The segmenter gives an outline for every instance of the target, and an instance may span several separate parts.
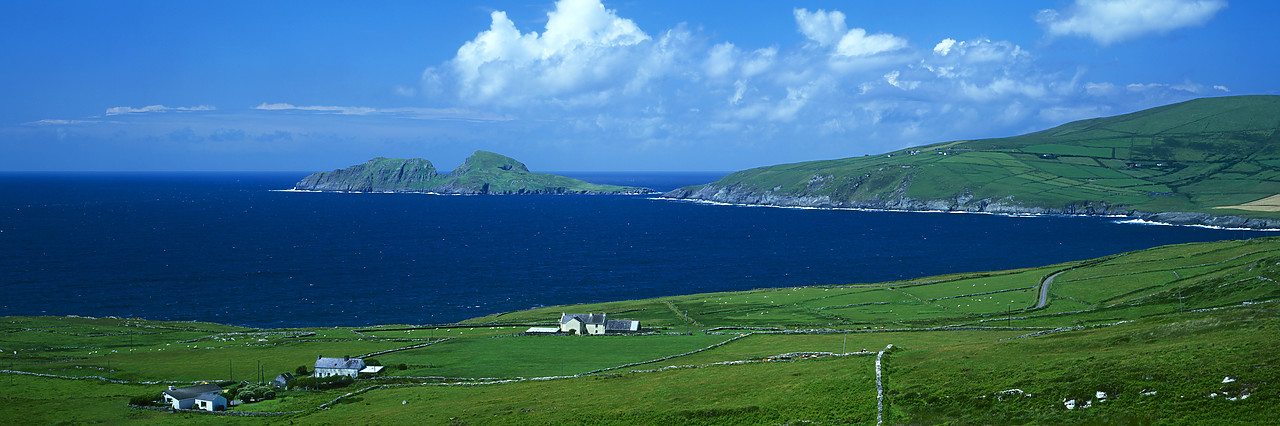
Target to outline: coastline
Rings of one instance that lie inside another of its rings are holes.
[[[1052,209],[1037,207],[1024,207],[1005,204],[1001,201],[982,200],[975,206],[964,206],[943,201],[926,202],[904,198],[891,203],[883,202],[878,204],[893,204],[901,207],[878,207],[871,203],[853,202],[854,206],[838,205],[846,202],[835,202],[826,197],[799,197],[768,194],[768,198],[791,201],[790,203],[774,203],[721,201],[696,197],[704,191],[694,192],[681,188],[651,199],[656,199],[741,207],[760,207],[794,209],[882,212],[980,214],[1013,217],[1092,217],[1120,219],[1114,222],[1120,224],[1166,226],[1183,226],[1218,230],[1280,232],[1280,220],[1249,218],[1237,216],[1187,212],[1163,212],[1157,213],[1136,211],[1112,212],[1108,209],[1098,212],[1092,208],[1085,209],[1084,213],[1071,212],[1064,209]],[[986,206],[995,206],[997,210],[986,210]],[[933,208],[911,208],[917,206],[925,206]],[[766,197],[751,194],[759,199]],[[741,193],[736,198],[744,198]],[[724,191],[717,191],[718,196]]]

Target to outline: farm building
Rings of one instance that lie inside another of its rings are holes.
[[[607,315],[603,313],[597,314],[590,313],[586,314],[569,314],[563,313],[560,322],[560,331],[573,334],[584,335],[600,335],[614,333],[624,333],[635,332],[639,330],[639,321],[629,320],[613,320],[607,319]]]
[[[280,374],[276,376],[272,382],[272,386],[279,388],[285,388],[289,382],[293,380],[294,376],[289,372],[285,372]]]
[[[318,356],[314,368],[313,376],[319,378],[337,375],[345,375],[353,378],[357,377],[361,370],[365,369],[366,365],[362,359],[345,356],[342,358],[326,358],[322,356]]]
[[[225,410],[227,406],[227,400],[221,394],[222,388],[214,384],[203,384],[179,388],[171,386],[161,394],[166,404],[170,404],[175,409],[190,409],[194,407],[210,411]]]

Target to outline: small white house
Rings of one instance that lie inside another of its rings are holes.
[[[319,355],[314,366],[314,371],[313,376],[319,378],[337,375],[345,375],[354,378],[358,376],[361,371],[367,367],[361,358],[351,358],[347,355],[342,358],[326,358]]]
[[[218,394],[223,391],[218,385],[212,384],[202,384],[198,385],[178,388],[169,385],[169,389],[162,392],[162,396],[165,403],[170,405],[175,409],[190,409],[196,406],[210,411],[226,409],[227,403],[226,399]],[[196,402],[202,397],[208,404],[198,405]],[[220,406],[216,403],[218,398],[222,398]],[[217,398],[207,396],[207,395],[213,395]]]
[[[220,394],[211,392],[201,394],[195,398],[195,408],[208,411],[221,411],[227,409],[228,402],[226,398]]]
[[[560,322],[560,332],[582,335],[602,335],[612,333],[627,333],[639,331],[639,321],[629,320],[613,320],[607,319],[607,315],[603,313],[597,314],[590,313],[586,314],[571,314],[563,313]]]

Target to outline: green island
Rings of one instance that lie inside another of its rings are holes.
[[[733,173],[713,183],[682,188],[668,193],[664,197],[741,204],[899,210],[967,211],[1018,214],[1070,214],[1122,215],[1165,223],[1250,228],[1280,228],[1280,96],[1237,96],[1199,99],[1118,116],[1077,121],[1042,131],[1013,137],[946,142],[861,157],[768,166]]]
[[[541,308],[491,315],[454,324],[262,329],[208,323],[77,317],[0,317],[0,418],[38,424],[106,423],[443,424],[877,424],[983,423],[988,424],[1263,424],[1280,422],[1280,353],[1274,349],[1280,335],[1280,237],[1176,245],[1034,268],[925,277],[898,282],[764,289]],[[150,406],[168,386],[188,386],[203,383],[236,387],[246,402],[216,413],[133,407],[130,402]],[[285,372],[308,371],[319,356],[356,358],[386,367],[379,375],[325,384],[299,374],[294,386],[265,394],[257,385]],[[555,326],[564,313],[600,313],[641,322],[641,334],[596,336],[524,334],[531,326]]]
[[[550,174],[530,172],[526,165],[509,157],[486,151],[475,151],[463,164],[448,174],[439,174],[430,161],[421,158],[407,159],[375,158],[365,163],[329,172],[317,172],[305,177],[295,185],[294,190],[332,192],[390,192],[403,193],[476,194],[641,194],[654,193],[653,189],[589,183],[578,179]]]

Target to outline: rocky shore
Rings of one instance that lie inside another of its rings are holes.
[[[1122,216],[1149,222],[1185,226],[1202,226],[1232,229],[1256,229],[1263,230],[1280,229],[1280,220],[1189,212],[1144,212],[1102,202],[1081,203],[1057,208],[1020,205],[1013,197],[976,199],[968,196],[939,200],[919,200],[901,196],[887,199],[871,200],[841,200],[822,195],[792,195],[757,191],[735,187],[726,187],[709,184],[701,186],[681,188],[663,194],[661,198],[709,201],[719,203],[787,207],[834,208],[897,211],[927,211],[960,212],[1018,215],[1071,215],[1094,216]]]

